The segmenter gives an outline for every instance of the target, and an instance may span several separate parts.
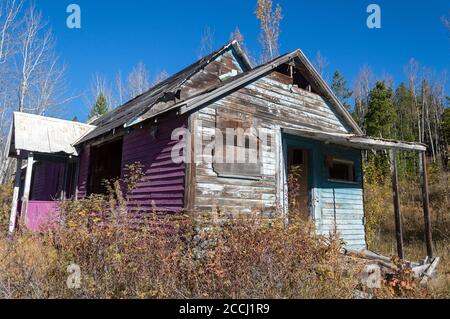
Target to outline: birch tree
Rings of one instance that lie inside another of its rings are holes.
[[[130,98],[133,98],[145,92],[149,89],[149,76],[147,68],[143,62],[139,62],[133,69],[127,78],[128,82],[128,86]]]
[[[325,69],[329,64],[329,63],[328,59],[324,56],[322,55],[320,51],[318,51],[315,58],[314,62],[314,66],[320,75],[323,77]]]
[[[152,83],[152,86],[156,86],[158,84],[162,82],[168,78],[169,78],[169,75],[167,71],[166,70],[160,71],[162,72],[157,73]]]
[[[11,163],[4,151],[7,137],[12,117],[12,112],[17,111],[44,114],[55,107],[71,99],[66,97],[66,90],[64,84],[65,66],[60,62],[58,57],[55,53],[55,43],[52,32],[48,25],[44,20],[40,11],[32,5],[25,8],[21,0],[5,0],[0,3],[0,102],[1,132],[0,146],[2,150],[0,156],[0,183],[4,181],[6,173]]]
[[[369,93],[370,93],[373,80],[373,73],[369,66],[364,65],[359,72],[356,79],[355,84],[354,94],[355,98],[355,117],[357,122],[364,131],[365,125],[364,120],[366,116],[369,102]]]
[[[275,58],[279,55],[279,46],[280,24],[283,18],[282,13],[282,8],[278,3],[273,9],[273,4],[272,0],[257,0],[256,16],[259,21],[260,28],[261,30],[259,38],[263,50],[261,58],[262,63],[267,62]]]
[[[213,52],[214,48],[214,44],[215,34],[214,30],[210,27],[206,26],[203,31],[202,33],[200,46],[199,51],[199,59],[204,57]]]

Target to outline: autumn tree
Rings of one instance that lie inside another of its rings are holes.
[[[267,62],[273,59],[279,55],[279,46],[280,24],[283,18],[281,6],[277,4],[274,9],[272,0],[257,0],[256,16],[259,21],[260,28],[261,30],[259,38],[263,50],[261,58],[262,62]]]

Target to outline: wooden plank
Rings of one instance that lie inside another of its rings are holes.
[[[21,180],[21,174],[22,160],[17,158],[16,163],[15,179],[14,186],[13,195],[10,214],[9,230],[9,234],[12,235],[16,229],[17,215],[18,200],[20,188]]]
[[[396,151],[390,150],[390,163],[392,183],[394,206],[395,221],[396,233],[397,247],[398,257],[403,260],[404,260],[403,238],[402,225],[401,209],[400,200],[400,195],[398,185],[397,160]]]
[[[27,160],[27,165],[25,178],[24,191],[22,201],[22,208],[21,213],[22,217],[26,223],[29,198],[30,194],[31,184],[32,175],[34,159],[33,157],[33,153],[29,152]]]
[[[429,195],[428,180],[427,167],[426,154],[427,153],[423,152],[419,154],[420,158],[420,168],[422,179],[422,185],[423,205],[425,232],[427,251],[427,255],[431,260],[433,257],[433,245],[432,234],[431,221],[430,208]]]

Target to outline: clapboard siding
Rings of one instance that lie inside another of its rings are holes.
[[[61,163],[42,162],[34,165],[33,181],[31,188],[31,200],[40,201],[49,201],[53,200],[58,199],[61,192],[63,183],[64,175],[65,164]]]
[[[269,216],[280,216],[281,212],[279,208],[283,201],[278,190],[283,187],[280,176],[283,165],[279,164],[284,159],[276,157],[280,148],[284,148],[276,137],[281,128],[308,128],[327,132],[346,133],[351,132],[326,100],[317,94],[287,85],[278,81],[276,76],[269,75],[261,78],[199,110],[193,115],[197,121],[196,131],[203,136],[203,148],[215,139],[216,117],[218,108],[232,109],[254,115],[257,120],[258,128],[272,133],[271,143],[263,150],[261,178],[257,180],[219,177],[211,163],[212,153],[207,156],[208,162],[202,161],[196,164],[195,209],[201,211],[218,211],[237,214],[257,211]],[[356,150],[338,148],[315,141],[313,147],[314,175],[312,189],[315,199],[319,202],[315,205],[313,214],[319,233],[326,235],[335,230],[341,235],[349,248],[362,249],[366,247],[365,238],[360,152]],[[335,183],[327,181],[324,164],[326,155],[335,155],[355,161],[358,183]]]
[[[351,160],[355,163],[356,183],[343,183],[328,181],[325,165],[319,173],[321,176],[321,186],[318,192],[320,200],[317,222],[320,233],[327,234],[331,232],[338,232],[346,243],[346,247],[355,250],[366,249],[363,189],[361,154],[358,150],[329,146],[320,144],[320,153],[323,158],[328,155],[338,158]]]
[[[81,153],[79,161],[79,166],[78,189],[78,198],[81,199],[87,197],[88,187],[89,170],[90,164],[90,147],[88,146],[84,146]]]
[[[124,136],[123,141],[122,170],[122,180],[127,172],[127,166],[138,163],[142,165],[144,176],[137,184],[135,189],[130,192],[127,196],[129,203],[129,210],[142,212],[151,211],[163,212],[161,211],[178,212],[184,208],[185,164],[176,164],[172,161],[171,154],[173,148],[179,141],[172,141],[172,132],[178,128],[186,128],[186,119],[181,117],[171,117],[158,123],[156,136],[152,136],[150,126],[137,129]]]
[[[210,143],[215,137],[216,114],[217,108],[234,109],[238,108],[243,112],[249,112],[256,109],[254,116],[258,121],[259,129],[273,134],[280,127],[312,128],[322,130],[341,132],[349,132],[332,110],[326,101],[319,95],[286,85],[277,81],[276,77],[266,76],[199,110],[195,115],[197,120],[201,121],[196,130],[204,137],[203,148]],[[257,180],[222,178],[215,172],[211,163],[200,162],[196,166],[196,208],[203,210],[220,210],[226,212],[241,212],[261,211],[267,214],[272,214],[276,213],[279,200],[277,196],[277,175],[280,174],[276,157],[276,144],[268,145],[263,151],[262,162],[261,179]]]
[[[272,215],[275,211],[276,193],[276,185],[275,172],[276,164],[272,145],[263,150],[264,153],[261,173],[262,177],[258,180],[221,177],[214,171],[213,164],[210,162],[212,158],[212,152],[207,156],[208,161],[197,158],[196,171],[195,204],[195,209],[202,211],[214,211],[218,210],[227,213],[249,213],[253,211],[261,212]],[[203,148],[213,141],[215,136],[216,106],[224,106],[221,100],[218,102],[208,107],[201,109],[196,115],[199,121],[196,130],[197,134],[203,134]],[[271,129],[271,124],[262,123],[260,129]]]

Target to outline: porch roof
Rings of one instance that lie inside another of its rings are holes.
[[[390,149],[408,151],[426,152],[427,149],[426,145],[419,143],[405,142],[401,141],[370,137],[353,134],[347,134],[326,132],[315,130],[299,128],[284,128],[283,133],[309,138],[327,143],[345,146],[358,149],[377,150],[383,150]]]
[[[77,122],[64,120],[24,113],[14,112],[13,121],[7,145],[8,149],[7,154],[11,157],[23,157],[29,152],[46,155],[78,156],[78,154],[74,146],[75,142],[83,136],[93,130],[95,126],[85,124]]]

